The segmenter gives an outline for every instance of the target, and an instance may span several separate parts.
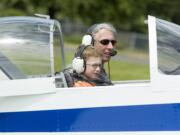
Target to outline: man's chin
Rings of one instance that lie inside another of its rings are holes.
[[[104,57],[103,60],[103,62],[108,62],[109,61],[111,57]]]

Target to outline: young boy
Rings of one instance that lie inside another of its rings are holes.
[[[87,46],[81,45],[78,49],[77,53],[75,55],[75,60],[73,60],[72,66],[76,73],[74,76],[74,87],[89,87],[96,86],[99,79],[100,73],[101,73],[102,65],[102,53],[98,51],[93,46],[89,45]]]

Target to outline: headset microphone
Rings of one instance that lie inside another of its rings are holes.
[[[115,56],[117,53],[118,52],[114,49],[113,49],[110,54],[111,56]]]

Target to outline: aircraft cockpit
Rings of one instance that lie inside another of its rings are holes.
[[[54,92],[58,89],[55,88],[66,88],[67,84],[63,73],[59,72],[65,68],[64,46],[63,41],[61,27],[60,23],[58,21],[47,18],[31,17],[4,17],[0,19],[0,85],[0,89],[4,89],[0,94],[0,96],[25,95],[27,94],[50,93]],[[179,73],[180,75],[180,58],[180,43],[179,39],[180,35],[180,28],[178,25],[150,16],[148,17],[149,37],[149,51],[150,65],[150,80],[148,83],[149,86],[156,89],[171,89],[175,84],[180,86],[178,81],[180,78]],[[114,85],[118,86],[123,85],[123,83],[117,83]],[[158,85],[163,81],[164,85]],[[138,81],[134,83],[138,83]]]

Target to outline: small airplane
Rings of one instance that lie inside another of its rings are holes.
[[[112,86],[83,87],[81,88],[68,88],[65,78],[63,73],[55,74],[56,72],[60,71],[65,67],[64,46],[61,25],[57,20],[53,20],[49,18],[33,17],[4,17],[0,18],[0,105],[0,135],[16,135],[14,134],[27,135],[31,134],[40,135],[40,134],[47,135],[128,135],[180,135],[180,55],[179,50],[180,44],[180,26],[148,15],[149,41],[150,75],[150,80],[148,81],[119,82]]]

